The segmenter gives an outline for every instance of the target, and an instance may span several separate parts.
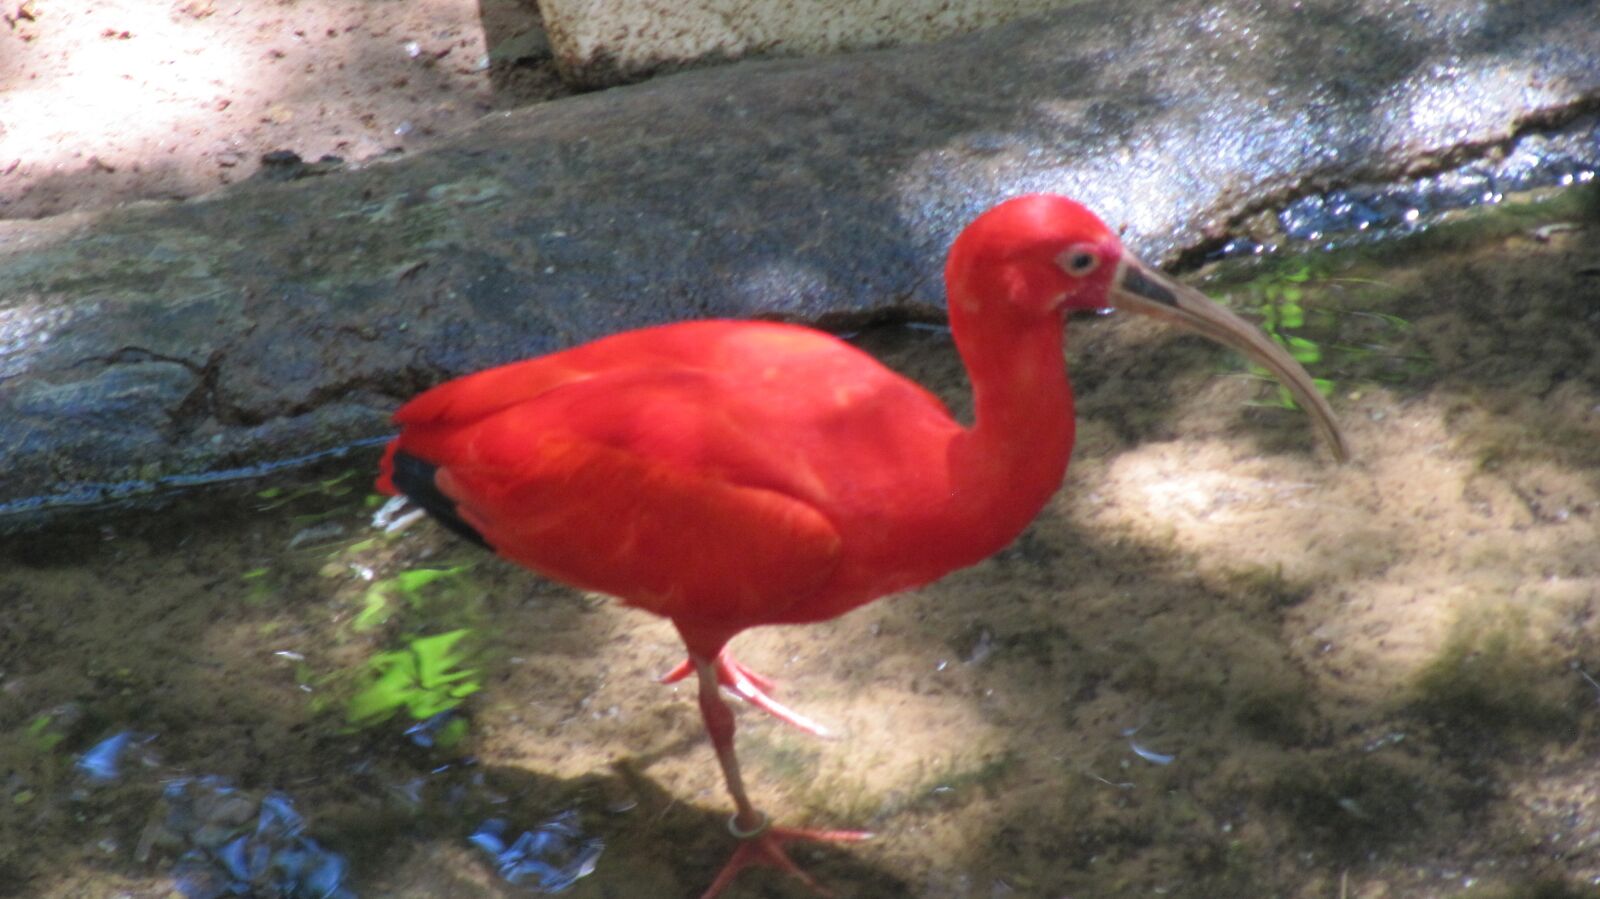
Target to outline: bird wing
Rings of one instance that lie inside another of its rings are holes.
[[[515,408],[514,418],[558,430],[575,429],[606,445],[633,449],[646,457],[742,485],[767,487],[825,507],[831,478],[902,472],[913,462],[897,454],[907,446],[932,445],[937,435],[957,427],[939,399],[837,338],[805,327],[769,322],[703,320],[624,332],[567,350],[474,373],[427,390],[399,408],[393,419],[403,430],[382,463],[377,487],[385,493],[398,493],[392,477],[392,455],[400,445],[429,463],[462,432]]]
[[[619,596],[629,603],[686,623],[698,620],[735,627],[772,620],[819,590],[838,564],[840,533],[815,503],[806,500],[805,465],[762,428],[742,384],[726,375],[654,363],[607,371],[588,370],[562,381],[536,369],[547,357],[444,385],[424,395],[426,406],[407,405],[396,418],[405,426],[396,443],[400,451],[437,465],[436,486],[455,502],[458,515],[500,553],[566,583]],[[555,385],[520,397],[508,385],[523,387],[542,379]]]
[[[476,372],[441,384],[414,397],[396,412],[393,420],[401,426],[476,421],[508,406],[519,404],[557,387],[598,376],[682,369],[746,376],[775,358],[803,364],[819,357],[872,364],[866,356],[830,336],[807,328],[779,323],[726,320],[699,320],[626,331],[561,351]]]

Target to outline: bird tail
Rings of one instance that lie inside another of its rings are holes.
[[[452,532],[484,548],[491,548],[483,536],[459,515],[455,501],[439,490],[436,481],[438,466],[399,448],[399,438],[389,443],[380,465],[380,473],[376,483],[377,490],[392,495],[403,495]]]

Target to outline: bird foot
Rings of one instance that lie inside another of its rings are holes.
[[[784,848],[784,844],[800,840],[830,842],[857,842],[873,838],[870,832],[839,830],[814,830],[771,826],[765,815],[757,827],[748,832],[740,830],[736,814],[728,822],[730,832],[740,839],[740,844],[714,881],[700,899],[713,899],[729,886],[741,871],[750,866],[768,866],[784,871],[799,879],[819,895],[832,897],[834,893],[819,883],[791,860]]]
[[[775,682],[743,666],[727,650],[719,654],[714,663],[719,684],[728,689],[740,698],[793,726],[819,737],[830,737],[830,733],[824,726],[772,698],[769,694],[775,687]],[[694,671],[692,661],[687,659],[659,679],[662,684],[671,684],[684,679]]]

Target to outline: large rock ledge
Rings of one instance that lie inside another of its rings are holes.
[[[53,508],[315,453],[379,436],[399,399],[448,376],[639,325],[694,316],[777,316],[839,324],[882,316],[937,314],[942,250],[963,221],[1004,195],[1044,189],[1073,193],[1101,211],[1143,255],[1168,259],[1249,212],[1310,189],[1428,170],[1574,116],[1600,99],[1600,9],[1564,1],[1314,0],[1298,3],[1106,0],[937,45],[807,61],[747,63],[564,100],[486,119],[441,149],[388,164],[283,183],[253,182],[194,202],[128,207],[96,215],[0,225],[0,528],[24,526]]]

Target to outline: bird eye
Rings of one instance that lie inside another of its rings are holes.
[[[1078,276],[1084,276],[1095,270],[1099,265],[1100,257],[1092,248],[1082,245],[1075,245],[1066,249],[1057,257],[1057,261],[1061,268],[1071,275]]]

